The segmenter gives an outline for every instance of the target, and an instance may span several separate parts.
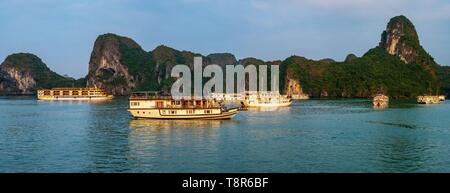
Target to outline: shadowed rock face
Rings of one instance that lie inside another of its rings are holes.
[[[181,51],[162,45],[149,52],[144,51],[138,44],[131,39],[113,34],[105,34],[98,37],[94,46],[89,64],[89,73],[87,77],[87,86],[101,88],[114,95],[127,95],[134,91],[153,90],[157,90],[170,93],[171,84],[176,80],[170,76],[171,71],[174,66],[179,64],[186,65],[193,69],[194,56],[199,56],[203,57],[203,66],[211,64],[216,64],[220,66],[224,69],[226,65],[234,65],[240,63],[244,65],[253,64],[255,65],[266,64],[264,61],[253,58],[247,58],[237,61],[234,55],[227,53],[217,53],[211,54],[205,57],[199,54],[187,51]]]
[[[316,61],[294,56],[281,61],[266,62],[255,58],[247,58],[237,61],[234,55],[227,53],[218,53],[205,56],[188,51],[181,51],[162,45],[149,52],[142,49],[136,42],[129,38],[111,34],[100,35],[95,42],[89,63],[89,72],[86,78],[76,80],[61,76],[53,72],[37,57],[31,54],[14,54],[8,57],[0,67],[0,94],[33,94],[37,88],[47,88],[73,86],[84,86],[101,88],[114,95],[128,95],[133,91],[156,90],[168,92],[175,79],[170,76],[171,71],[174,66],[180,64],[186,65],[193,69],[193,56],[203,56],[203,66],[211,64],[218,64],[223,68],[227,65],[237,64],[250,65],[273,64],[280,65],[280,89],[286,93],[297,94],[307,93],[312,96],[323,97],[329,96],[338,97],[369,97],[380,88],[399,97],[405,96],[410,97],[422,92],[434,92],[441,86],[438,80],[442,82],[448,79],[449,74],[447,68],[441,68],[420,44],[414,25],[405,16],[397,16],[390,20],[378,46],[360,57],[351,54],[342,62],[337,62],[331,59]],[[445,81],[442,85],[449,90]],[[401,84],[395,84],[404,80]]]
[[[355,54],[348,54],[346,57],[344,62],[351,62],[358,58]]]
[[[134,78],[128,71],[128,66],[122,63],[122,53],[120,49],[125,47],[131,49],[141,50],[144,52],[139,45],[129,38],[122,37],[112,34],[105,34],[98,37],[94,45],[89,64],[89,71],[87,79],[87,86],[101,88],[114,95],[125,95],[130,93],[135,86]]]
[[[11,94],[32,94],[36,89],[36,81],[35,81],[32,73],[33,69],[43,69],[48,70],[48,69],[37,56],[30,54],[14,54],[7,57],[0,67],[0,71],[3,71],[3,76],[6,81],[2,81],[2,86],[5,92],[14,92]]]
[[[237,63],[235,56],[229,53],[216,53],[214,54],[210,54],[206,57],[209,58],[211,64],[216,64],[222,66],[222,67],[226,65],[233,65]]]
[[[16,84],[16,81],[10,77],[8,73],[1,70],[0,71],[0,95],[18,95],[23,93],[25,93],[21,91]]]

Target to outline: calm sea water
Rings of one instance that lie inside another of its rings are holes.
[[[128,114],[126,98],[100,103],[78,102],[47,102],[37,101],[31,97],[1,97],[0,102],[0,172],[450,172],[450,102],[437,105],[417,105],[412,102],[391,102],[390,108],[383,110],[376,110],[371,107],[369,100],[312,100],[295,102],[291,107],[272,109],[253,110],[242,112],[231,121],[135,120]]]

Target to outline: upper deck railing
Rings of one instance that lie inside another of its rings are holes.
[[[41,90],[53,90],[62,91],[73,90],[80,91],[78,90],[87,91],[103,91],[102,89],[98,88],[90,88],[76,87],[70,88],[72,87],[63,87],[61,88],[44,89],[38,89]]]
[[[131,100],[135,99],[150,100],[159,100],[157,99],[166,100],[171,100],[174,98],[171,96],[167,95],[163,95],[162,92],[156,91],[145,91],[143,92],[133,92],[130,97],[129,99]]]

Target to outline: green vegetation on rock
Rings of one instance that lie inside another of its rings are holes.
[[[424,93],[435,93],[437,90],[437,83],[431,74],[423,70],[421,65],[417,64],[406,64],[396,57],[388,54],[380,46],[370,50],[362,58],[355,58],[348,62],[343,62],[329,63],[321,61],[315,61],[300,57],[294,56],[289,58],[282,63],[284,74],[291,73],[294,79],[299,79],[302,84],[303,90],[314,97],[369,97],[379,93],[384,93],[395,98],[411,98]]]
[[[33,90],[41,88],[66,87],[70,87],[83,86],[85,85],[84,79],[77,80],[59,75],[48,68],[46,64],[42,62],[40,58],[32,54],[26,53],[16,53],[8,56],[2,64],[2,71],[15,71],[23,76],[30,76],[36,83],[35,88],[29,88]]]

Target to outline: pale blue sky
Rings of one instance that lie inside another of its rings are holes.
[[[354,53],[359,56],[378,44],[382,31],[391,17],[402,14],[410,18],[415,25],[420,37],[421,43],[440,64],[450,64],[450,2],[442,0],[400,0],[396,1],[384,0],[208,0],[156,0],[150,1],[126,0],[26,0],[0,0],[0,61],[8,55],[17,52],[30,52],[39,56],[52,69],[61,74],[66,74],[78,78],[87,74],[89,59],[94,41],[98,35],[110,32],[129,37],[138,42],[145,50],[149,51],[162,44],[181,50],[189,50],[206,55],[210,53],[223,52],[233,53],[237,58],[254,57],[266,60],[282,60],[292,55],[299,55],[314,59],[329,58],[342,61],[348,53]]]

